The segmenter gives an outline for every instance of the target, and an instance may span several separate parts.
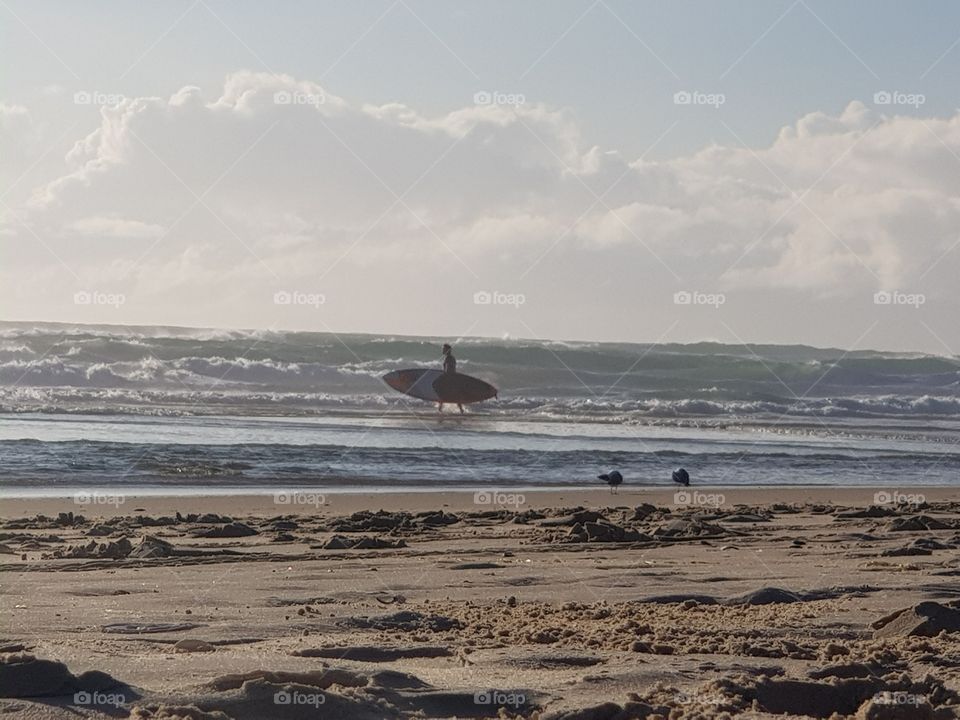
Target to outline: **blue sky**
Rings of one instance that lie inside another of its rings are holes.
[[[0,81],[0,304],[11,319],[625,340],[786,342],[957,353],[960,256],[960,4],[949,2],[624,2],[620,1],[466,2],[403,0],[262,3],[201,0],[144,3],[4,1],[0,33],[8,69]],[[327,300],[303,309],[275,303],[277,292]],[[522,304],[475,303],[475,292],[524,299]],[[125,298],[123,303],[76,302],[76,297]]]
[[[168,95],[186,83],[214,89],[236,69],[269,70],[315,80],[347,100],[372,103],[405,102],[428,114],[449,111],[468,102],[476,88],[523,94],[530,100],[573,109],[586,132],[603,143],[639,154],[677,118],[681,125],[653,151],[658,158],[729,140],[729,132],[715,121],[718,114],[747,144],[771,142],[778,129],[813,109],[840,112],[853,98],[869,102],[876,91],[886,89],[925,94],[927,114],[950,114],[960,103],[955,80],[960,66],[960,47],[948,51],[960,37],[960,4],[944,1],[794,2],[786,0],[643,2],[563,0],[535,3],[370,0],[366,2],[288,2],[273,4],[266,13],[262,3],[210,1],[196,6],[191,0],[156,3],[8,2],[8,6],[34,33],[8,15],[3,24],[5,55],[26,60],[4,76],[7,100],[26,99],[50,84],[133,95]],[[678,88],[726,94],[727,103],[717,112],[685,117],[671,101]]]

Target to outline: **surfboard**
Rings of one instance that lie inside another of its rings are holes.
[[[447,373],[434,369],[413,368],[394,371],[384,375],[382,379],[392,388],[409,396],[428,401],[435,402],[468,404],[483,401],[497,396],[498,390],[487,382],[471,376],[459,373]]]

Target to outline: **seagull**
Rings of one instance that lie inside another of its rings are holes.
[[[616,487],[623,483],[623,475],[618,471],[614,470],[613,472],[598,475],[598,478],[608,483],[610,487],[611,494],[614,494]]]
[[[689,486],[690,480],[689,474],[684,468],[680,468],[672,473],[672,478],[673,482],[677,483],[684,486]]]

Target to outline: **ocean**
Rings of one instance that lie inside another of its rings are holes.
[[[685,466],[697,486],[833,485],[902,488],[960,483],[960,359],[917,354],[770,345],[596,343],[477,338],[448,338],[0,322],[0,492],[7,496],[63,495],[84,491],[131,493],[273,493],[284,490],[347,491],[596,487],[598,472],[621,469],[628,487],[667,487],[672,470]],[[440,343],[453,342],[459,370],[491,382],[501,390],[498,399],[439,417],[434,406],[393,392],[379,378],[388,371],[406,367],[440,367]]]

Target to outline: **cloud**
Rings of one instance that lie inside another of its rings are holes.
[[[11,122],[29,115],[27,108],[21,105],[14,104],[10,105],[0,102],[0,122],[6,123]]]
[[[69,224],[68,229],[80,235],[102,237],[140,239],[158,238],[163,235],[164,229],[161,225],[154,225],[135,220],[131,220],[115,217],[96,216],[79,219]]]
[[[188,288],[214,292],[218,282],[242,301],[241,281],[265,292],[283,282],[341,282],[348,269],[363,268],[365,282],[401,298],[413,268],[417,277],[506,277],[551,294],[551,266],[574,268],[585,277],[615,276],[658,299],[677,286],[767,293],[771,306],[796,307],[797,293],[813,302],[826,297],[862,297],[874,290],[925,286],[960,269],[953,247],[960,237],[960,113],[944,118],[885,116],[855,101],[838,114],[811,112],[780,131],[767,147],[745,147],[734,137],[689,155],[661,161],[631,160],[615,149],[584,140],[574,112],[529,102],[513,105],[475,104],[431,117],[403,103],[352,104],[315,83],[283,75],[240,72],[230,75],[216,97],[188,85],[166,97],[137,97],[100,109],[99,125],[72,146],[58,175],[34,188],[30,201],[17,212],[50,243],[71,237],[77,256],[63,258],[95,276],[109,266],[110,282],[139,284],[174,308]],[[77,251],[98,235],[153,241],[119,258],[117,248]],[[27,108],[0,106],[0,120],[27,117]],[[609,298],[590,298],[601,309]],[[397,307],[362,312],[403,312]]]

